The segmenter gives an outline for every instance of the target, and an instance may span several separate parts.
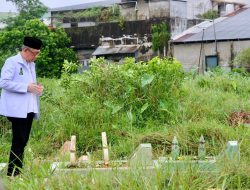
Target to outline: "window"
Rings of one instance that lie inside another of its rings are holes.
[[[211,70],[217,67],[218,65],[218,55],[210,55],[212,56],[207,56],[205,57],[206,71]]]

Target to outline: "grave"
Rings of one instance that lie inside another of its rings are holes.
[[[189,156],[180,156],[180,149],[178,141],[176,137],[173,138],[171,149],[171,155],[164,157],[160,157],[153,161],[152,146],[148,143],[144,144],[140,144],[131,155],[128,160],[109,160],[108,146],[107,141],[107,137],[105,132],[102,133],[103,153],[103,160],[95,161],[91,160],[90,156],[85,157],[85,160],[76,160],[75,151],[75,146],[76,140],[74,135],[71,139],[72,145],[70,158],[70,162],[54,162],[51,166],[51,170],[55,173],[67,173],[74,172],[82,174],[87,174],[90,172],[97,172],[104,173],[118,172],[122,173],[128,171],[138,169],[136,170],[142,169],[152,174],[152,170],[158,169],[165,170],[173,172],[178,170],[179,171],[185,172],[191,169],[200,171],[209,172],[218,172],[222,169],[222,164],[217,160],[223,160],[227,159],[228,161],[237,162],[240,160],[240,151],[239,146],[237,141],[228,141],[226,149],[221,152],[218,156],[206,156],[205,140],[202,135],[199,140],[198,151],[198,156],[193,157]]]

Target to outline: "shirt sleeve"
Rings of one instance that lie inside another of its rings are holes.
[[[24,83],[16,81],[13,80],[15,75],[15,67],[14,60],[8,59],[7,59],[3,67],[2,68],[1,73],[0,84],[0,88],[13,92],[20,93],[27,93],[28,86],[29,85]]]

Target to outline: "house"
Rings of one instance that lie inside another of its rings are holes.
[[[185,31],[181,34],[177,36],[172,39],[172,53],[176,59],[182,62],[185,70],[190,70],[193,68],[198,68],[200,72],[219,66],[229,69],[231,68],[231,62],[235,56],[237,54],[244,49],[250,47],[250,7],[245,7],[247,8],[242,8],[230,14],[224,16],[217,19],[203,22]]]

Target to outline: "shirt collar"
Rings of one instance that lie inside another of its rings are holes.
[[[23,60],[23,56],[22,58],[21,53],[18,53],[17,56],[17,62],[24,65],[28,66],[28,64],[34,64],[34,62],[28,63],[27,62],[24,58]]]

